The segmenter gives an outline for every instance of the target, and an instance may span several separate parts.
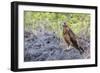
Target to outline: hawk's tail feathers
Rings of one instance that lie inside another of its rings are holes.
[[[80,54],[83,54],[84,53],[84,49],[81,47],[79,47]]]

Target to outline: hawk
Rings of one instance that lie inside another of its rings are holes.
[[[63,27],[63,36],[65,41],[68,45],[68,47],[71,46],[77,49],[77,51],[78,49],[81,55],[84,51],[83,48],[78,45],[77,38],[73,31],[69,28],[67,24],[64,22]]]

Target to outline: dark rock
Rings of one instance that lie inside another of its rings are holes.
[[[25,34],[25,38],[24,42],[25,40],[24,45],[25,49],[24,52],[24,60],[25,62],[32,61],[40,61],[55,60],[66,60],[77,59],[81,59],[85,58],[84,53],[82,56],[77,49],[73,48],[69,49],[71,50],[66,50],[62,47],[59,46],[60,42],[59,38],[55,35],[53,34],[55,33],[50,33],[48,32],[47,34],[47,32],[43,34],[42,33],[40,37],[40,35],[35,35],[34,33],[30,33],[26,32],[23,34]],[[89,46],[85,46],[86,48]],[[81,43],[84,44],[86,43]],[[87,58],[89,57],[88,55]],[[29,36],[30,35],[32,36]]]

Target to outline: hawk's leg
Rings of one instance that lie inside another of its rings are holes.
[[[72,43],[70,44],[68,44],[68,50],[69,50],[73,47],[71,46],[72,44]]]
[[[70,44],[67,49],[70,50],[72,47]]]

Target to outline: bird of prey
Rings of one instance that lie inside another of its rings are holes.
[[[78,45],[77,38],[73,31],[70,29],[66,23],[65,21],[63,24],[63,35],[64,39],[68,46],[68,47],[71,46],[77,49],[77,51],[78,49],[81,55],[84,51],[84,49]]]

